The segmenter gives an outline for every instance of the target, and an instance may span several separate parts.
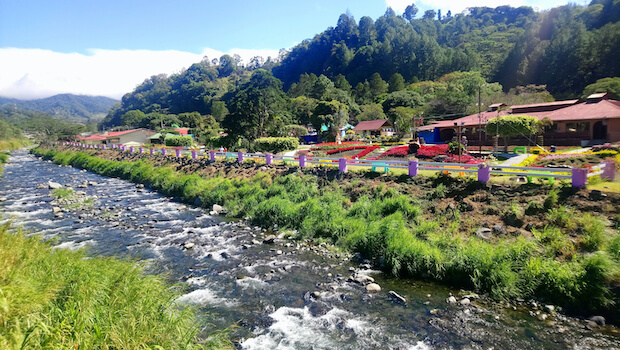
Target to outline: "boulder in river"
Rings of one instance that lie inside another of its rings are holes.
[[[407,302],[405,298],[394,291],[389,291],[389,296],[396,301],[403,304],[406,304]]]
[[[606,322],[605,318],[602,316],[593,316],[588,319],[588,320],[595,323],[599,326],[604,326]]]
[[[456,304],[457,302],[456,298],[453,296],[451,296],[446,299],[446,301],[447,303],[452,304]]]
[[[471,302],[469,298],[465,298],[461,299],[459,303],[464,306],[466,306],[470,305]]]
[[[366,286],[366,291],[369,292],[377,292],[381,291],[381,287],[377,284],[375,283],[371,283],[367,285]]]
[[[49,189],[59,189],[64,187],[60,184],[60,183],[49,181],[48,184]]]
[[[268,244],[273,244],[277,238],[275,235],[268,235],[270,236],[266,236],[263,240],[263,243]]]

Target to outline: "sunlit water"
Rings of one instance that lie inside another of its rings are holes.
[[[71,249],[88,248],[89,254],[137,258],[143,260],[151,271],[166,273],[172,281],[188,284],[188,291],[178,302],[198,305],[209,316],[204,321],[204,332],[233,325],[232,335],[241,349],[513,349],[620,348],[620,339],[612,328],[589,331],[580,320],[553,315],[543,323],[521,308],[513,311],[512,306],[475,302],[470,306],[450,305],[445,302],[451,291],[456,295],[459,291],[420,281],[401,281],[372,270],[356,271],[373,276],[383,290],[369,295],[362,285],[348,281],[350,267],[358,269],[360,262],[313,251],[309,245],[283,240],[275,244],[252,244],[252,240],[262,241],[263,233],[260,228],[237,222],[225,222],[199,208],[190,207],[179,210],[184,205],[150,190],[140,190],[132,183],[38,160],[24,151],[17,151],[11,158],[0,181],[1,196],[8,199],[0,204],[3,221],[12,220],[31,232],[36,232],[53,241],[57,248]],[[50,190],[35,188],[49,179],[96,197],[94,218],[67,211],[61,219],[52,213]],[[388,294],[391,289],[408,299],[406,305],[395,302]],[[95,186],[76,188],[85,181],[96,182]],[[184,249],[185,243],[194,243],[193,249]],[[121,214],[118,218],[110,217],[110,213]]]

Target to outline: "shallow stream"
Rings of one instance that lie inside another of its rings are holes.
[[[40,233],[60,248],[72,249],[87,248],[90,254],[134,258],[144,261],[150,271],[167,274],[172,282],[188,283],[188,293],[180,297],[180,302],[198,304],[208,317],[202,326],[206,334],[214,328],[224,328],[234,325],[231,334],[241,349],[446,349],[620,349],[620,336],[614,327],[589,329],[584,321],[550,311],[543,305],[533,305],[527,301],[513,304],[491,302],[469,295],[470,305],[461,305],[465,292],[426,282],[396,279],[373,269],[365,262],[321,245],[297,242],[281,237],[272,244],[263,243],[264,238],[272,233],[244,223],[227,221],[202,209],[185,205],[148,189],[140,189],[133,183],[43,161],[23,151],[16,151],[6,165],[0,181],[1,197],[7,197],[0,205],[3,221],[12,220],[30,232]],[[85,192],[81,195],[93,199],[93,204],[59,211],[47,185],[50,180]],[[353,281],[350,276],[360,279],[370,275],[381,287],[381,291],[372,293],[366,291],[364,284]],[[390,290],[407,299],[405,304],[390,296]],[[457,304],[446,303],[451,293],[456,297]]]

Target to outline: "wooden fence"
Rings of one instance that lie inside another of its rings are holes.
[[[589,168],[526,167],[494,165],[485,163],[479,164],[446,163],[440,162],[425,162],[417,160],[400,161],[396,160],[389,161],[356,159],[312,157],[303,155],[295,156],[277,155],[258,153],[227,152],[173,149],[160,148],[127,147],[120,145],[87,145],[75,142],[61,142],[66,145],[84,148],[101,149],[113,149],[121,152],[159,154],[165,156],[174,154],[175,157],[190,157],[194,159],[207,157],[211,161],[222,159],[234,160],[241,163],[247,160],[252,160],[270,165],[275,161],[297,163],[299,167],[305,167],[310,164],[338,166],[340,172],[347,172],[349,166],[364,167],[371,168],[374,172],[379,168],[383,168],[385,172],[389,169],[407,169],[408,176],[417,176],[420,170],[443,171],[441,172],[475,173],[479,182],[489,182],[491,175],[509,175],[526,177],[529,181],[535,177],[553,179],[570,179],[573,187],[584,188],[590,178],[597,175],[604,179],[613,181],[615,177],[615,164],[611,161],[606,161]]]

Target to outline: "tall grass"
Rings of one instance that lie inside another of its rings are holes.
[[[558,205],[558,192],[551,191],[545,201],[547,228],[533,231],[534,239],[506,237],[490,243],[460,230],[460,217],[467,215],[454,210],[425,217],[423,208],[431,208],[449,192],[450,180],[439,177],[431,181],[434,189],[416,198],[384,183],[351,183],[349,187],[314,176],[293,174],[274,176],[270,173],[260,174],[251,179],[204,177],[183,174],[170,167],[156,167],[144,160],[133,162],[116,162],[99,159],[84,153],[62,152],[41,149],[34,151],[52,158],[57,162],[87,168],[104,175],[121,177],[146,184],[167,194],[176,195],[191,202],[198,196],[206,206],[216,203],[226,206],[231,213],[239,217],[249,217],[253,224],[297,230],[299,239],[321,238],[374,259],[395,275],[427,278],[487,293],[498,299],[544,297],[549,301],[583,311],[603,310],[611,305],[614,297],[610,292],[610,281],[618,278],[618,270],[620,238],[609,240],[604,236],[604,224],[598,217],[585,215],[576,220],[574,210]],[[523,210],[515,203],[510,204],[505,214],[521,221]],[[568,236],[581,231],[577,244]],[[589,253],[606,248],[608,252]]]
[[[215,334],[207,344],[201,344],[196,337],[198,330],[194,310],[178,306],[174,300],[179,294],[178,289],[167,286],[162,277],[144,274],[143,269],[134,263],[108,258],[86,258],[84,252],[61,249],[53,250],[47,243],[40,241],[38,237],[25,237],[21,232],[11,233],[9,223],[0,227],[0,349],[49,349],[53,348],[98,349],[139,349],[154,348],[177,349],[232,348],[225,333]]]

